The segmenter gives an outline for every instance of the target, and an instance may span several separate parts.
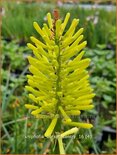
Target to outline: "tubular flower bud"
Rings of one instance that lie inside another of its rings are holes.
[[[85,128],[89,129],[93,127],[93,125],[88,123],[84,123],[72,122],[64,122],[64,124],[71,126],[77,126],[75,127]]]
[[[44,135],[46,136],[44,137],[50,137],[56,125],[58,117],[58,115],[54,115],[56,116],[52,119],[52,121],[49,126],[47,130]]]
[[[60,31],[61,20],[59,18],[56,23],[56,37],[59,37]]]
[[[42,30],[36,21],[35,23],[34,21],[33,25],[36,30],[41,36],[42,38],[44,35],[44,34]]]
[[[61,36],[64,31],[70,17],[70,13],[67,13],[63,23],[62,22],[61,29]]]
[[[72,23],[70,27],[66,33],[65,33],[64,37],[66,37],[70,35],[71,35],[71,33],[74,29],[74,27],[75,29],[79,21],[79,19],[73,19]]]
[[[31,105],[29,104],[25,104],[25,107],[29,109],[38,109],[38,106]]]
[[[50,29],[53,27],[51,15],[49,12],[47,15],[47,18]]]
[[[38,34],[43,38],[39,40],[32,36],[31,38],[32,44],[28,42],[27,46],[33,51],[34,56],[28,56],[28,60],[30,65],[29,68],[31,75],[27,75],[28,83],[25,87],[29,94],[29,98],[33,101],[32,105],[27,103],[25,106],[27,109],[31,109],[31,114],[37,118],[48,119],[52,120],[48,128],[45,133],[45,137],[50,137],[53,132],[58,133],[57,129],[55,127],[59,121],[67,126],[73,126],[74,128],[67,131],[60,135],[59,133],[58,141],[60,149],[60,154],[65,154],[62,139],[63,137],[77,132],[79,128],[86,128],[88,129],[93,127],[93,125],[88,123],[79,122],[75,122],[71,117],[71,115],[75,115],[79,116],[81,114],[81,110],[91,110],[94,106],[92,103],[95,95],[90,85],[88,72],[86,69],[90,63],[90,59],[86,58],[83,58],[84,52],[83,50],[88,42],[83,41],[83,27],[76,31],[76,28],[79,22],[79,19],[74,19],[67,31],[66,28],[70,17],[70,13],[67,13],[63,22],[61,19],[52,19],[51,13],[47,13],[47,22],[49,23],[44,23],[42,29],[36,22],[32,23]]]
[[[73,128],[61,134],[60,136],[63,138],[66,136],[70,135],[74,133],[78,132],[78,128],[76,127]]]
[[[59,109],[61,113],[66,121],[70,122],[71,120],[67,114],[66,113],[60,105],[59,108]]]

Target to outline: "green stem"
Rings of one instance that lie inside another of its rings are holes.
[[[58,92],[62,91],[61,90],[61,85],[60,84],[61,80],[60,76],[61,68],[61,63],[60,48],[60,43],[58,39],[56,38],[55,37],[56,46],[57,44],[59,49],[57,58],[58,66],[58,67],[56,71],[57,78],[56,85],[56,97],[57,101],[56,110],[56,114],[60,113],[59,112],[59,109],[58,108],[61,104],[61,100],[59,94],[58,96]],[[58,132],[61,130],[61,119],[59,116],[55,129],[55,131]],[[54,152],[58,154],[58,152],[60,149],[60,145],[62,145],[62,141],[59,139],[58,138],[59,148],[57,144],[54,150]],[[65,149],[63,148],[62,147],[62,151],[59,152],[65,152],[63,150]]]
[[[59,49],[59,53],[57,59],[58,64],[58,68],[56,73],[58,78],[57,77],[56,86],[56,99],[58,100],[56,108],[58,111],[58,106],[59,106],[61,102],[60,98],[58,94],[59,91],[60,93],[61,89],[60,83],[61,81],[60,77],[61,65],[60,52],[60,46]],[[59,47],[59,42],[58,45]]]
[[[58,64],[58,67],[56,73],[57,77],[56,86],[56,97],[57,101],[56,110],[56,114],[59,113],[58,107],[60,106],[61,102],[60,95],[59,97],[58,92],[62,91],[61,90],[61,85],[60,84],[61,80],[60,76],[61,66],[61,62],[60,49],[60,44],[59,39],[55,38],[56,45],[58,45],[59,49],[57,60]],[[59,131],[61,123],[61,119],[59,117],[58,120],[59,124],[58,122],[56,126],[56,131]]]
[[[15,153],[17,153],[17,126],[16,117],[17,109],[15,107],[14,111],[15,121],[15,127],[14,125],[15,129]]]
[[[59,145],[60,154],[65,154],[65,151],[63,145],[62,138],[60,137],[58,137],[58,141]]]

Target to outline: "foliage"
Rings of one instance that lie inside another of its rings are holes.
[[[106,148],[107,151],[102,152],[105,153],[109,153],[114,152],[112,153],[116,154],[116,148],[115,150],[116,146],[116,140],[113,140],[109,137],[107,142],[105,142],[105,146],[107,149]]]
[[[22,71],[24,66],[26,66],[26,62],[25,59],[26,55],[25,55],[24,51],[27,51],[27,48],[24,46],[25,47],[21,46],[20,48],[20,44],[19,46],[16,41],[14,41],[7,43],[7,42],[3,40],[2,42],[2,46],[1,46],[3,51],[2,60],[2,64],[3,68],[10,67],[13,72],[14,70],[16,74],[16,69],[19,69],[17,70]]]
[[[96,89],[96,90],[98,97],[104,96],[102,98],[106,101],[106,105],[110,103],[113,104],[115,103],[115,81],[116,77],[115,66],[115,52],[112,50],[105,50],[95,49],[90,52],[86,52],[86,56],[90,57],[94,57],[92,59],[91,68],[92,66],[91,74],[93,78],[91,80],[92,85],[96,86],[99,89]],[[111,96],[111,99],[109,99],[109,97],[106,96]],[[107,64],[108,61],[108,66]]]
[[[2,58],[2,64],[1,62],[2,68],[2,72],[1,70],[2,78],[2,87],[3,99],[2,108],[3,112],[5,110],[7,106],[7,102],[11,102],[11,101],[14,97],[11,95],[15,92],[17,95],[22,92],[23,86],[22,84],[25,80],[24,76],[23,76],[27,70],[25,57],[23,52],[26,51],[27,51],[27,47],[21,47],[14,41],[9,43],[5,41],[2,41],[2,53],[3,51]],[[19,88],[21,89],[18,89]]]
[[[53,8],[56,8],[55,4],[48,5],[41,3],[34,3],[30,4],[20,3],[10,3],[6,2],[8,3],[3,3],[3,9],[4,11],[2,21],[2,35],[4,38],[11,39],[18,39],[20,43],[21,42],[25,42],[29,41],[30,31],[33,35],[35,34],[36,35],[35,31],[33,29],[33,24],[32,26],[33,21],[34,21],[38,22],[41,27],[43,23],[45,19],[46,20],[45,16],[48,11],[52,12]],[[69,7],[65,7],[64,5],[59,8],[59,9],[61,17],[64,17],[67,12],[70,12],[72,15],[71,22],[73,18],[79,18],[80,20],[79,27],[83,26],[85,29],[84,35],[89,47],[93,48],[95,47],[97,43],[104,44],[104,43],[108,44],[108,43],[113,47],[115,48],[116,28],[115,24],[116,18],[115,10],[111,11],[110,12],[102,9],[94,9],[86,10],[82,8],[79,8],[77,5]],[[69,21],[68,26],[68,28],[70,23]]]

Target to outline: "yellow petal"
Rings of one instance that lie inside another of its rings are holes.
[[[80,28],[75,34],[73,37],[75,39],[77,39],[82,33],[84,29],[82,28]]]
[[[44,135],[46,136],[44,137],[50,137],[56,125],[58,119],[58,115],[55,115],[55,116],[52,120],[49,126]]]
[[[84,128],[85,128],[89,129],[93,127],[93,125],[88,123],[84,123],[74,122],[63,122],[63,123],[68,125],[73,126]]]
[[[33,100],[32,101],[36,102],[37,103],[36,97],[32,94],[29,94],[29,98]]]
[[[60,30],[61,20],[59,18],[56,22],[56,33],[55,31],[56,34],[57,39],[60,35]]]
[[[93,106],[95,105],[77,105],[79,106],[75,106],[71,107],[73,106],[67,107],[65,108],[68,110],[73,110],[71,109],[75,110],[77,109],[78,110],[90,110],[95,107]]]
[[[38,109],[38,106],[31,105],[29,104],[25,104],[25,107],[28,109]]]
[[[32,44],[28,43],[27,46],[31,49],[32,49],[35,56],[40,60],[41,59],[41,55],[40,57],[38,49],[34,46]]]
[[[29,86],[25,86],[26,90],[27,90],[32,93],[36,96],[40,96],[40,92],[36,90]]]
[[[69,59],[69,58],[74,56],[79,52],[86,46],[87,42],[85,40],[84,42],[73,48],[68,48],[70,49],[66,50],[67,51],[63,53],[66,55],[63,56],[64,60],[64,61]]]
[[[70,120],[71,122],[71,120],[67,114],[66,113],[60,105],[59,108],[59,109],[65,120],[69,122]]]
[[[70,35],[71,37],[71,32],[72,32],[79,22],[79,19],[73,19],[72,23],[70,27],[66,33],[65,32],[64,38]]]
[[[37,22],[33,22],[33,25],[36,30],[41,36],[42,38],[44,35],[44,34]]]
[[[64,137],[75,133],[78,132],[78,128],[76,127],[75,127],[71,129],[67,131],[66,131],[60,135],[63,139]]]
[[[83,39],[83,35],[80,35],[74,42],[71,46],[71,48],[73,48],[78,45],[81,40]]]
[[[46,31],[49,37],[50,35],[51,37],[51,33],[52,34],[50,29],[48,28],[47,24],[44,23],[43,26],[44,24],[44,31]]]
[[[47,48],[47,46],[37,39],[36,38],[32,36],[31,38],[30,36],[31,41],[38,45],[42,46],[43,48]]]
[[[63,23],[62,22],[61,29],[61,36],[62,34],[63,33],[66,26],[70,17],[70,13],[67,13]]]
[[[67,110],[67,114],[70,115],[80,115],[81,112],[78,110],[70,110],[70,108],[68,112]]]
[[[42,112],[44,110],[41,108],[38,109],[31,112],[32,115],[36,115]]]
[[[51,16],[51,14],[49,13],[47,13],[47,18],[50,29],[53,27],[53,22]]]
[[[94,97],[96,95],[93,93],[91,94],[85,95],[78,98],[77,101],[81,100],[90,99]]]

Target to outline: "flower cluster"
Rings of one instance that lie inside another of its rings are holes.
[[[48,12],[47,17],[48,24],[44,23],[42,28],[34,21],[34,27],[39,34],[42,38],[42,41],[32,36],[31,40],[34,44],[28,43],[27,45],[33,52],[35,57],[29,56],[28,58],[30,65],[29,70],[33,75],[27,75],[28,81],[28,86],[25,88],[30,92],[29,97],[33,102],[33,104],[25,104],[25,107],[32,110],[31,114],[38,118],[47,118],[51,119],[51,123],[45,133],[45,137],[50,137],[57,123],[57,122],[61,117],[61,121],[64,125],[73,126],[74,128],[69,130],[67,134],[75,133],[79,129],[76,127],[85,128],[91,128],[93,124],[79,122],[75,122],[69,117],[72,115],[80,115],[81,110],[89,110],[93,108],[92,99],[94,96],[93,90],[90,85],[88,80],[89,76],[86,70],[90,62],[89,58],[82,59],[85,52],[81,50],[86,46],[87,42],[83,41],[83,37],[82,33],[84,28],[80,28],[77,32],[76,28],[79,22],[79,19],[73,19],[71,25],[66,32],[66,28],[68,21],[70,17],[70,13],[67,13],[65,18],[63,22],[55,16],[56,18],[52,19],[51,14]],[[64,134],[57,139],[61,145],[61,139]],[[67,130],[65,134],[66,135]]]

